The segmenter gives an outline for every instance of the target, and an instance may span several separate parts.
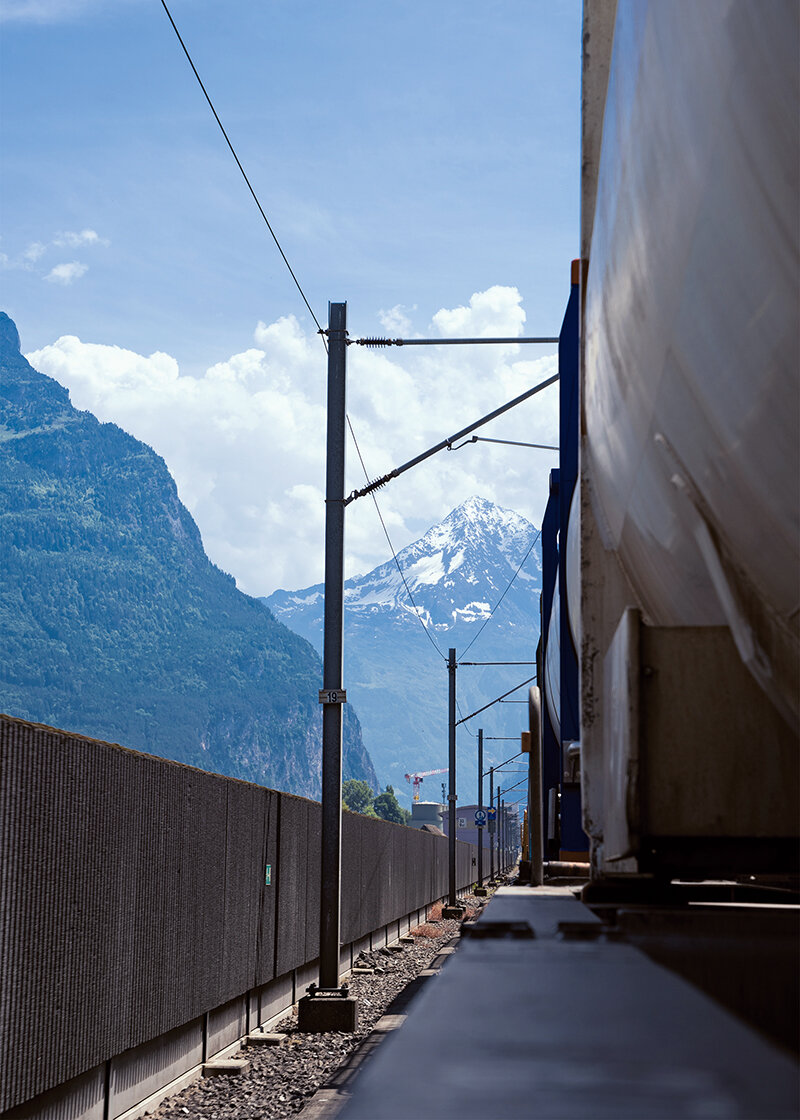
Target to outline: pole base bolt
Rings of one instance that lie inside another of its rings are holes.
[[[349,998],[349,984],[343,983],[339,988],[323,988],[312,982],[307,989],[308,997],[312,999],[316,997],[336,997]]]

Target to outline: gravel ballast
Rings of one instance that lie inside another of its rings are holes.
[[[238,1056],[248,1059],[249,1067],[238,1075],[205,1077],[164,1102],[150,1114],[157,1120],[277,1120],[298,1114],[314,1094],[344,1064],[367,1037],[394,999],[424,970],[441,950],[459,934],[460,922],[456,920],[440,920],[420,928],[434,936],[416,936],[413,943],[361,955],[355,964],[376,969],[370,973],[353,973],[348,979],[350,994],[358,998],[358,1030],[352,1034],[334,1032],[323,1034],[300,1033],[297,1028],[296,1012],[289,1013],[270,1028],[271,1032],[286,1034],[285,1040],[278,1045],[244,1047]],[[466,918],[472,916],[486,900],[468,897]]]

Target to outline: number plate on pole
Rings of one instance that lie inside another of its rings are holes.
[[[339,704],[347,702],[346,689],[319,689],[319,703]]]

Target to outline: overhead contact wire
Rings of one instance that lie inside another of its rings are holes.
[[[458,714],[460,718],[460,722],[463,723],[463,715],[461,710],[460,703],[456,699],[456,705]],[[477,733],[470,730],[468,726],[464,728],[467,732],[472,737],[477,739]]]
[[[257,207],[305,305],[325,342],[324,332],[275,233],[225,129],[172,16],[165,0],[160,0],[187,59],[225,140]]]
[[[386,539],[399,574],[409,599],[414,609],[414,613],[418,620],[426,636],[437,653],[445,661],[448,660],[430,633],[422,620],[416,603],[409,587],[395,551],[374,493],[371,496]],[[365,478],[369,481],[369,476],[348,414],[347,422]]]

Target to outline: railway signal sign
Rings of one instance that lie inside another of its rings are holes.
[[[479,809],[475,811],[475,824],[477,828],[485,827],[486,824],[487,814],[486,810]]]
[[[319,689],[319,704],[341,704],[347,702],[346,689]]]
[[[494,822],[496,819],[496,812],[497,812],[496,808],[490,808],[486,810],[487,819],[491,822]]]

